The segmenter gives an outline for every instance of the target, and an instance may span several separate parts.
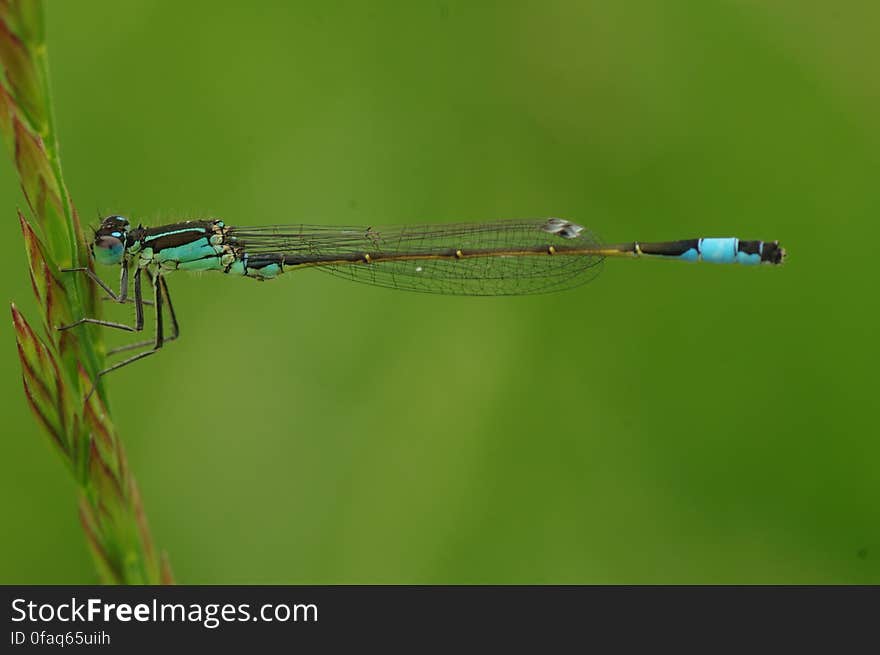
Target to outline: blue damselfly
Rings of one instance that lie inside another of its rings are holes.
[[[217,219],[191,220],[157,227],[131,226],[126,218],[114,214],[102,220],[91,247],[94,258],[99,264],[120,266],[120,287],[117,293],[88,267],[65,270],[85,273],[116,302],[128,303],[129,278],[133,275],[134,326],[87,317],[58,328],[67,329],[87,323],[138,333],[144,328],[143,275],[152,286],[155,315],[155,338],[114,349],[109,354],[150,346],[145,350],[99,371],[100,376],[157,352],[165,343],[179,337],[179,327],[164,277],[173,270],[212,271],[264,280],[305,268],[315,268],[355,281],[404,290],[453,295],[516,295],[546,293],[574,287],[595,278],[605,257],[642,257],[744,264],[781,264],[785,251],[777,242],[751,241],[734,238],[699,238],[666,242],[603,244],[583,226],[560,218],[527,219],[472,223],[357,228],[307,225],[279,225],[255,227],[232,227]],[[170,334],[165,335],[164,310],[171,322]]]

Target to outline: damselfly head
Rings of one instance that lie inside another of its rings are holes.
[[[130,225],[126,218],[116,215],[112,215],[103,219],[100,226],[95,232],[95,236],[91,248],[93,255],[98,263],[104,265],[110,265],[119,264],[124,256],[126,237]]]

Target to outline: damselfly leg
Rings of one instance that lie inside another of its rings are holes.
[[[163,279],[161,274],[157,272],[152,278],[153,293],[155,308],[155,339],[151,341],[140,342],[123,347],[123,351],[152,343],[153,347],[129,357],[109,367],[99,371],[98,376],[102,376],[110,372],[121,368],[158,352],[163,347],[165,340],[164,336],[163,305]],[[143,308],[142,299],[139,298],[140,292],[139,280],[141,269],[138,269],[135,275],[136,312],[140,320],[141,330],[143,323]],[[119,348],[114,352],[120,352]]]
[[[57,328],[61,331],[67,330],[83,324],[92,324],[132,332],[142,332],[144,322],[142,293],[141,286],[141,271],[139,267],[135,272],[134,287],[134,301],[136,312],[135,326],[131,326],[126,324],[88,317],[83,317],[74,322]],[[62,272],[83,272],[103,289],[117,303],[127,303],[128,279],[128,268],[123,266],[120,282],[120,290],[118,294],[114,293],[112,289],[88,268],[83,267],[71,269],[62,269]]]
[[[120,291],[118,295],[113,289],[88,267],[78,267],[76,268],[68,268],[60,269],[61,272],[77,272],[84,273],[90,279],[104,290],[108,295],[109,299],[119,303],[123,303],[128,302],[127,295],[128,270],[124,266],[122,269],[122,278],[120,282]]]
[[[161,307],[167,308],[171,324],[171,335],[164,336],[163,343],[168,343],[177,339],[179,335],[179,326],[173,305],[171,301],[166,280],[164,276],[157,276],[162,298]],[[117,347],[107,351],[108,356],[146,346],[154,343],[154,339],[148,339]],[[147,271],[146,273],[151,282],[155,284],[154,276]],[[143,305],[152,305],[155,303],[143,299]]]
[[[149,304],[154,306],[156,310],[154,339],[139,341],[109,350],[106,354],[111,355],[151,345],[149,349],[131,356],[98,372],[99,377],[158,352],[165,343],[175,340],[179,335],[179,326],[169,293],[167,283],[161,273],[151,274],[149,270],[137,268],[134,275],[134,299],[127,298],[128,268],[123,266],[120,282],[120,290],[117,294],[89,268],[64,269],[64,272],[83,272],[107,293],[110,299],[119,303],[133,302],[135,306],[135,326],[88,317],[82,318],[68,325],[60,326],[58,330],[66,330],[84,324],[91,324],[118,329],[129,332],[141,332],[144,327],[144,305]],[[142,272],[146,274],[153,289],[153,301],[149,302],[143,298],[141,278]],[[171,325],[171,335],[164,335],[164,323],[163,310],[167,306]]]

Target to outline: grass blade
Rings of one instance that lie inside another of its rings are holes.
[[[60,273],[61,268],[92,265],[77,214],[64,184],[50,99],[43,2],[36,0],[0,0],[0,132],[17,170],[28,212],[18,211],[18,221],[24,240],[32,288],[41,311],[42,335],[38,334],[13,304],[12,313],[26,399],[40,425],[47,432],[55,450],[60,453],[78,485],[80,520],[100,578],[105,583],[158,584],[174,582],[166,556],[157,556],[137,487],[112,420],[103,383],[89,399],[85,398],[104,362],[100,331],[88,326],[60,333],[55,327],[82,316],[98,316],[101,307],[94,287],[82,276]]]

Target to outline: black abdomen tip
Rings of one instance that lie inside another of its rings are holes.
[[[761,262],[777,265],[783,263],[786,253],[784,248],[780,246],[778,241],[772,242],[764,242],[761,254]]]

